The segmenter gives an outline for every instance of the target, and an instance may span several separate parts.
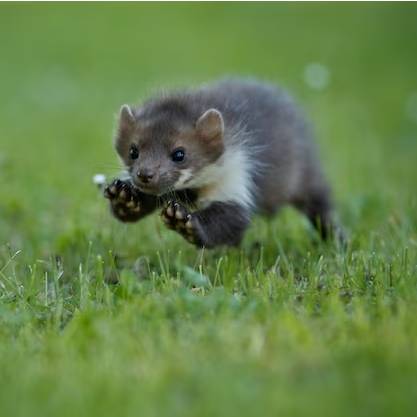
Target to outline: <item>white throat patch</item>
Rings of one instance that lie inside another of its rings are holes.
[[[251,176],[251,171],[252,165],[243,148],[241,147],[233,146],[225,150],[224,154],[214,163],[202,169],[197,176],[187,183],[187,187],[200,189],[199,193],[198,204],[203,207],[207,206],[213,202],[234,202],[244,206],[249,207],[253,205],[253,182]],[[182,184],[190,178],[192,174],[188,170],[184,170],[184,177]]]
[[[180,189],[184,188],[185,183],[192,177],[192,170],[188,168],[188,169],[181,170],[180,176],[175,184],[175,189]]]

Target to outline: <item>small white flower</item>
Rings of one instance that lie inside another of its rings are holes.
[[[106,182],[106,176],[103,174],[95,174],[93,177],[93,183],[97,185],[97,186],[101,186],[105,184]]]

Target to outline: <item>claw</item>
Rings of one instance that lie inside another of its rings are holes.
[[[166,213],[169,217],[173,217],[174,213],[174,211],[171,205],[170,206],[170,203],[166,209]]]
[[[186,218],[185,226],[187,230],[188,228],[190,231],[193,227],[191,220],[191,216],[189,213]]]

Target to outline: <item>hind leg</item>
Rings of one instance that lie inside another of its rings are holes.
[[[305,214],[323,239],[325,240],[334,235],[337,229],[333,216],[333,205],[331,201],[330,194],[327,189],[320,189],[308,192],[306,192],[302,197],[295,200],[294,203],[295,207]]]

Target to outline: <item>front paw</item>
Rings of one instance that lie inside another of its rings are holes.
[[[201,239],[199,235],[198,230],[196,219],[193,216],[185,207],[178,203],[174,201],[169,201],[166,206],[163,210],[161,214],[162,219],[167,227],[178,232],[180,234],[189,242],[197,245],[201,245]]]
[[[122,221],[135,221],[140,217],[141,211],[141,206],[139,194],[132,184],[127,181],[116,179],[104,189],[104,197],[110,200],[111,208],[115,216]]]

